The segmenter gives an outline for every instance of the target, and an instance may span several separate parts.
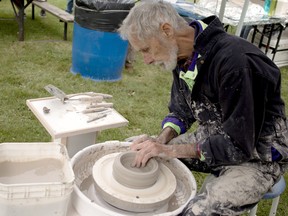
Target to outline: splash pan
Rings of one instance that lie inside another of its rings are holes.
[[[194,197],[196,193],[196,181],[190,170],[177,159],[166,160],[160,159],[156,159],[161,163],[170,169],[176,178],[176,189],[169,202],[167,207],[167,205],[149,213],[139,213],[131,212],[119,209],[105,202],[100,195],[95,192],[93,176],[93,165],[102,157],[109,154],[129,151],[130,143],[126,142],[111,141],[103,143],[92,145],[80,151],[73,157],[71,161],[74,173],[75,173],[75,180],[74,191],[72,195],[72,204],[75,209],[80,215],[91,216],[107,216],[142,215],[140,216],[149,215],[170,216],[179,214],[183,209],[190,199]]]
[[[113,153],[104,156],[97,161],[93,167],[93,177],[95,182],[95,186],[96,190],[101,197],[110,204],[120,209],[133,212],[154,212],[158,209],[163,207],[167,203],[174,193],[176,188],[176,179],[172,172],[163,164],[159,164],[160,168],[158,171],[158,178],[150,185],[146,187],[146,181],[140,182],[136,178],[132,176],[129,180],[125,178],[122,183],[122,176],[119,178],[120,182],[115,179],[112,173],[121,170],[116,166],[115,168],[115,160],[120,153]],[[133,168],[131,168],[128,173],[123,170],[119,175],[135,174],[139,174],[140,172],[133,173]],[[141,186],[135,185],[138,187],[131,187],[131,185],[127,185],[128,183],[132,183],[141,185]],[[145,188],[143,188],[141,183],[145,183]],[[126,182],[126,185],[121,184]],[[143,175],[144,180],[145,175]]]

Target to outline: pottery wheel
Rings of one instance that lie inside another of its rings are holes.
[[[174,193],[176,189],[177,184],[176,179],[174,175],[167,166],[159,162],[159,171],[157,177],[156,182],[149,186],[145,188],[138,188],[132,187],[128,184],[123,184],[116,180],[113,175],[113,164],[115,159],[121,153],[113,153],[104,156],[97,160],[93,167],[92,173],[95,185],[96,192],[108,203],[116,207],[127,211],[138,212],[147,212],[156,211],[157,209],[165,207]],[[135,179],[132,179],[131,182],[135,181]]]

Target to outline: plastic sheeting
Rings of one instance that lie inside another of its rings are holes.
[[[107,10],[129,10],[134,6],[135,0],[76,0],[76,5],[80,7],[91,9],[98,11]]]
[[[237,1],[235,0],[230,0],[226,2],[226,5],[224,15],[227,18],[234,20],[239,20],[243,9],[244,0]],[[248,19],[253,20],[257,20],[262,17],[266,15],[263,6],[250,2],[248,8],[245,18]],[[199,0],[197,4],[201,7],[205,8],[209,10],[215,14],[218,14],[220,9],[221,4],[221,0]]]
[[[109,32],[116,32],[122,22],[128,14],[130,10],[135,4],[135,0],[76,0],[75,9],[75,21],[82,27],[94,30]]]

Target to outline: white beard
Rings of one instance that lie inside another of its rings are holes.
[[[178,48],[176,44],[172,44],[174,45],[169,46],[169,52],[168,50],[169,54],[168,52],[169,56],[169,59],[167,61],[163,62],[157,61],[159,62],[155,62],[156,65],[158,65],[162,66],[165,70],[170,71],[171,71],[175,68],[177,64],[177,60]]]
[[[164,62],[164,66],[166,70],[172,71],[174,68],[175,70],[175,68],[177,64],[177,60],[178,48],[177,46],[173,46],[169,52],[169,56],[170,56],[168,61],[166,62]]]

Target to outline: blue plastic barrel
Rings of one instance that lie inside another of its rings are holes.
[[[128,42],[121,39],[119,33],[115,32],[106,32],[95,30],[89,29],[81,26],[74,21],[73,37],[72,48],[72,65],[71,72],[75,74],[79,74],[85,78],[89,78],[96,81],[116,81],[121,79],[127,53],[128,46]]]

